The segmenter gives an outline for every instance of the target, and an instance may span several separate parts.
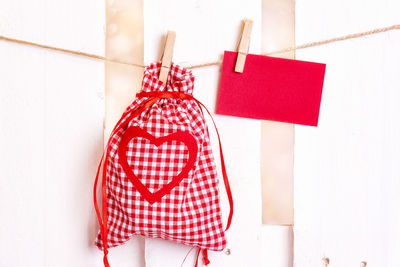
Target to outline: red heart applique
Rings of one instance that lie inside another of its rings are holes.
[[[162,137],[157,138],[145,131],[139,127],[129,127],[123,134],[118,149],[118,154],[120,163],[127,176],[134,186],[145,199],[151,204],[160,201],[162,197],[166,195],[184,179],[188,176],[189,171],[193,168],[197,158],[198,148],[196,139],[188,132],[184,131],[178,131],[172,134]],[[164,185],[157,191],[153,193],[141,182],[135,174],[132,168],[128,163],[127,158],[128,144],[132,139],[137,137],[147,139],[153,146],[159,147],[160,145],[169,141],[175,141],[183,143],[188,148],[189,154],[188,160],[182,170],[178,174],[174,176],[170,182]]]

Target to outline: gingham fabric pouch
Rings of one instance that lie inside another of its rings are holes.
[[[224,181],[231,208],[226,229],[224,229],[221,216],[218,178],[214,159],[211,148],[207,125],[201,108],[202,104],[192,96],[194,84],[194,77],[190,71],[172,63],[166,85],[158,79],[161,63],[157,62],[145,68],[141,91],[137,94],[136,99],[126,110],[112,132],[99,167],[95,183],[94,197],[96,210],[100,225],[100,231],[95,243],[98,248],[103,249],[105,266],[109,266],[107,258],[108,248],[121,245],[135,235],[169,240],[198,248],[196,264],[201,250],[203,251],[204,261],[208,264],[207,250],[221,251],[226,247],[225,231],[229,227],[232,216],[232,199],[226,174],[221,145],[220,150],[221,164]],[[102,162],[104,162],[102,172],[102,216],[97,206],[96,188]]]

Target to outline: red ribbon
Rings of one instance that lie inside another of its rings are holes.
[[[122,128],[128,124],[130,120],[136,117],[153,105],[156,102],[161,99],[168,98],[172,98],[195,101],[201,112],[203,107],[207,112],[211,118],[215,128],[218,137],[222,172],[224,183],[228,198],[230,209],[227,224],[225,231],[227,231],[231,224],[233,213],[233,200],[225,165],[220,136],[215,122],[209,110],[199,101],[191,95],[179,92],[173,92],[164,91],[160,92],[142,92],[136,95],[139,97],[148,97],[142,104],[142,105],[132,112],[124,114],[116,124],[110,136],[111,137]],[[107,174],[108,150],[111,138],[109,138],[104,152],[99,164],[94,185],[94,204],[100,227],[102,239],[104,256],[103,261],[105,267],[110,267],[107,257],[108,251],[107,237],[108,233],[107,218],[107,197],[106,193],[107,183]],[[102,217],[100,213],[97,202],[97,185],[102,164],[103,164],[102,178],[103,176],[102,185]],[[207,252],[207,250],[203,250],[203,256],[206,266],[209,262]],[[196,267],[198,260],[201,249],[199,249],[196,259]]]

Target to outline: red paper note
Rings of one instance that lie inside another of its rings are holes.
[[[226,115],[299,124],[317,126],[325,71],[325,64],[248,54],[246,60],[243,73],[238,73],[234,72],[237,54],[236,52],[225,51],[224,56],[216,113]]]

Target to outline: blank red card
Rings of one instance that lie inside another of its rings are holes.
[[[234,72],[237,54],[236,52],[225,51],[219,90],[216,113],[226,115],[299,124],[317,126],[325,71],[325,64],[248,54],[246,60],[243,73],[238,73]]]

